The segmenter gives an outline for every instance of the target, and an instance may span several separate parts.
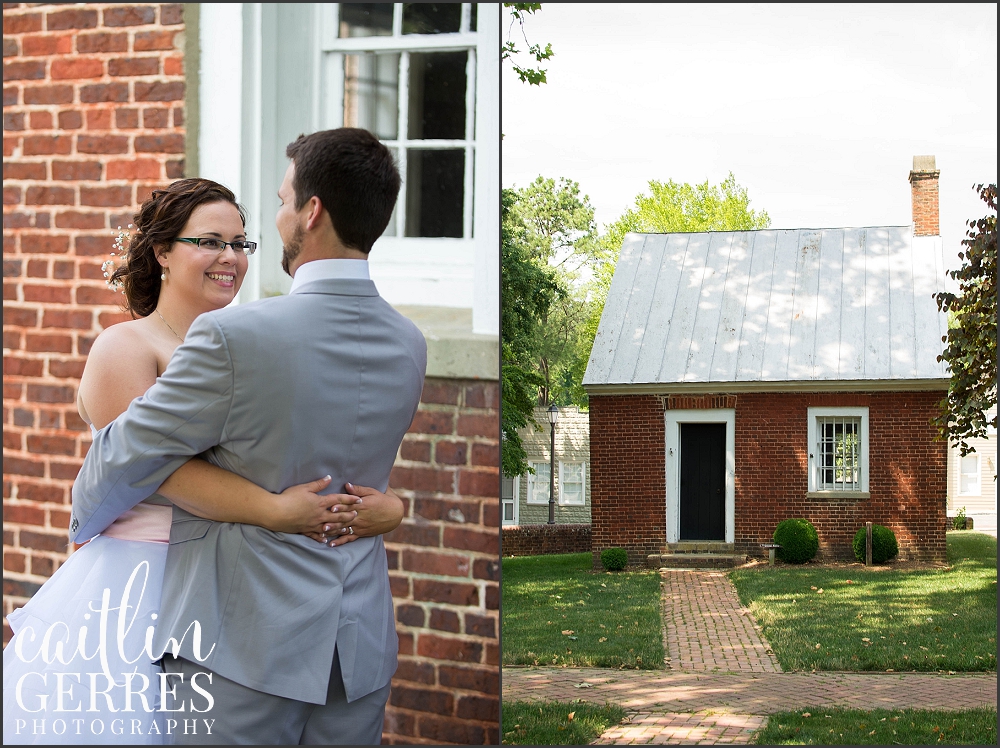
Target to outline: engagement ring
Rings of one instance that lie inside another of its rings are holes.
[[[349,534],[353,535],[354,533],[353,527],[348,526],[350,527],[348,527]]]

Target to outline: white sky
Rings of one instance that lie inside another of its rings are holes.
[[[997,5],[717,5],[545,3],[524,26],[530,43],[551,42],[556,55],[547,63],[548,83],[536,87],[520,83],[506,62],[503,67],[503,185],[524,187],[538,175],[573,178],[590,197],[600,228],[618,217],[651,180],[718,184],[732,171],[738,183],[748,189],[752,208],[768,210],[775,228],[905,225],[911,222],[909,174],[913,155],[935,155],[940,170],[941,228],[946,247],[958,248],[967,218],[983,217],[987,209],[971,185],[997,181]],[[525,41],[515,27],[513,38],[523,49]],[[508,22],[502,21],[502,37],[506,41]]]

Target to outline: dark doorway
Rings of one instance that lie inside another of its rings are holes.
[[[680,425],[680,540],[704,540],[723,541],[725,537],[725,452],[726,423],[694,423]]]

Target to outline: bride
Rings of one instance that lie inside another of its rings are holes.
[[[383,519],[355,532],[356,508],[363,498],[399,502],[390,488],[385,496],[371,488],[348,485],[349,494],[318,494],[330,484],[329,476],[273,494],[237,475],[196,458],[183,465],[155,492],[74,553],[26,605],[7,617],[15,636],[4,650],[4,744],[166,744],[186,715],[165,712],[159,698],[162,675],[158,661],[163,652],[150,652],[171,528],[171,504],[214,521],[257,525],[275,532],[304,534],[332,546],[393,529],[399,520]],[[98,337],[88,358],[79,389],[78,410],[94,431],[105,427],[156,381],[197,315],[229,305],[239,289],[256,245],[245,238],[245,216],[232,191],[206,179],[184,179],[153,193],[136,214],[134,235],[119,234],[117,267],[106,269],[110,285],[123,291],[126,308],[135,319],[109,327]],[[201,642],[207,651],[214,643]]]

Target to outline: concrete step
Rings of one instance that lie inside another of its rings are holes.
[[[731,568],[745,564],[747,559],[745,554],[725,553],[703,553],[687,552],[681,553],[652,554],[647,557],[647,567],[652,568]]]
[[[727,543],[720,541],[708,541],[701,540],[697,541],[681,541],[667,544],[662,552],[666,554],[689,553],[712,553],[731,554],[735,552],[735,545],[732,543]]]

